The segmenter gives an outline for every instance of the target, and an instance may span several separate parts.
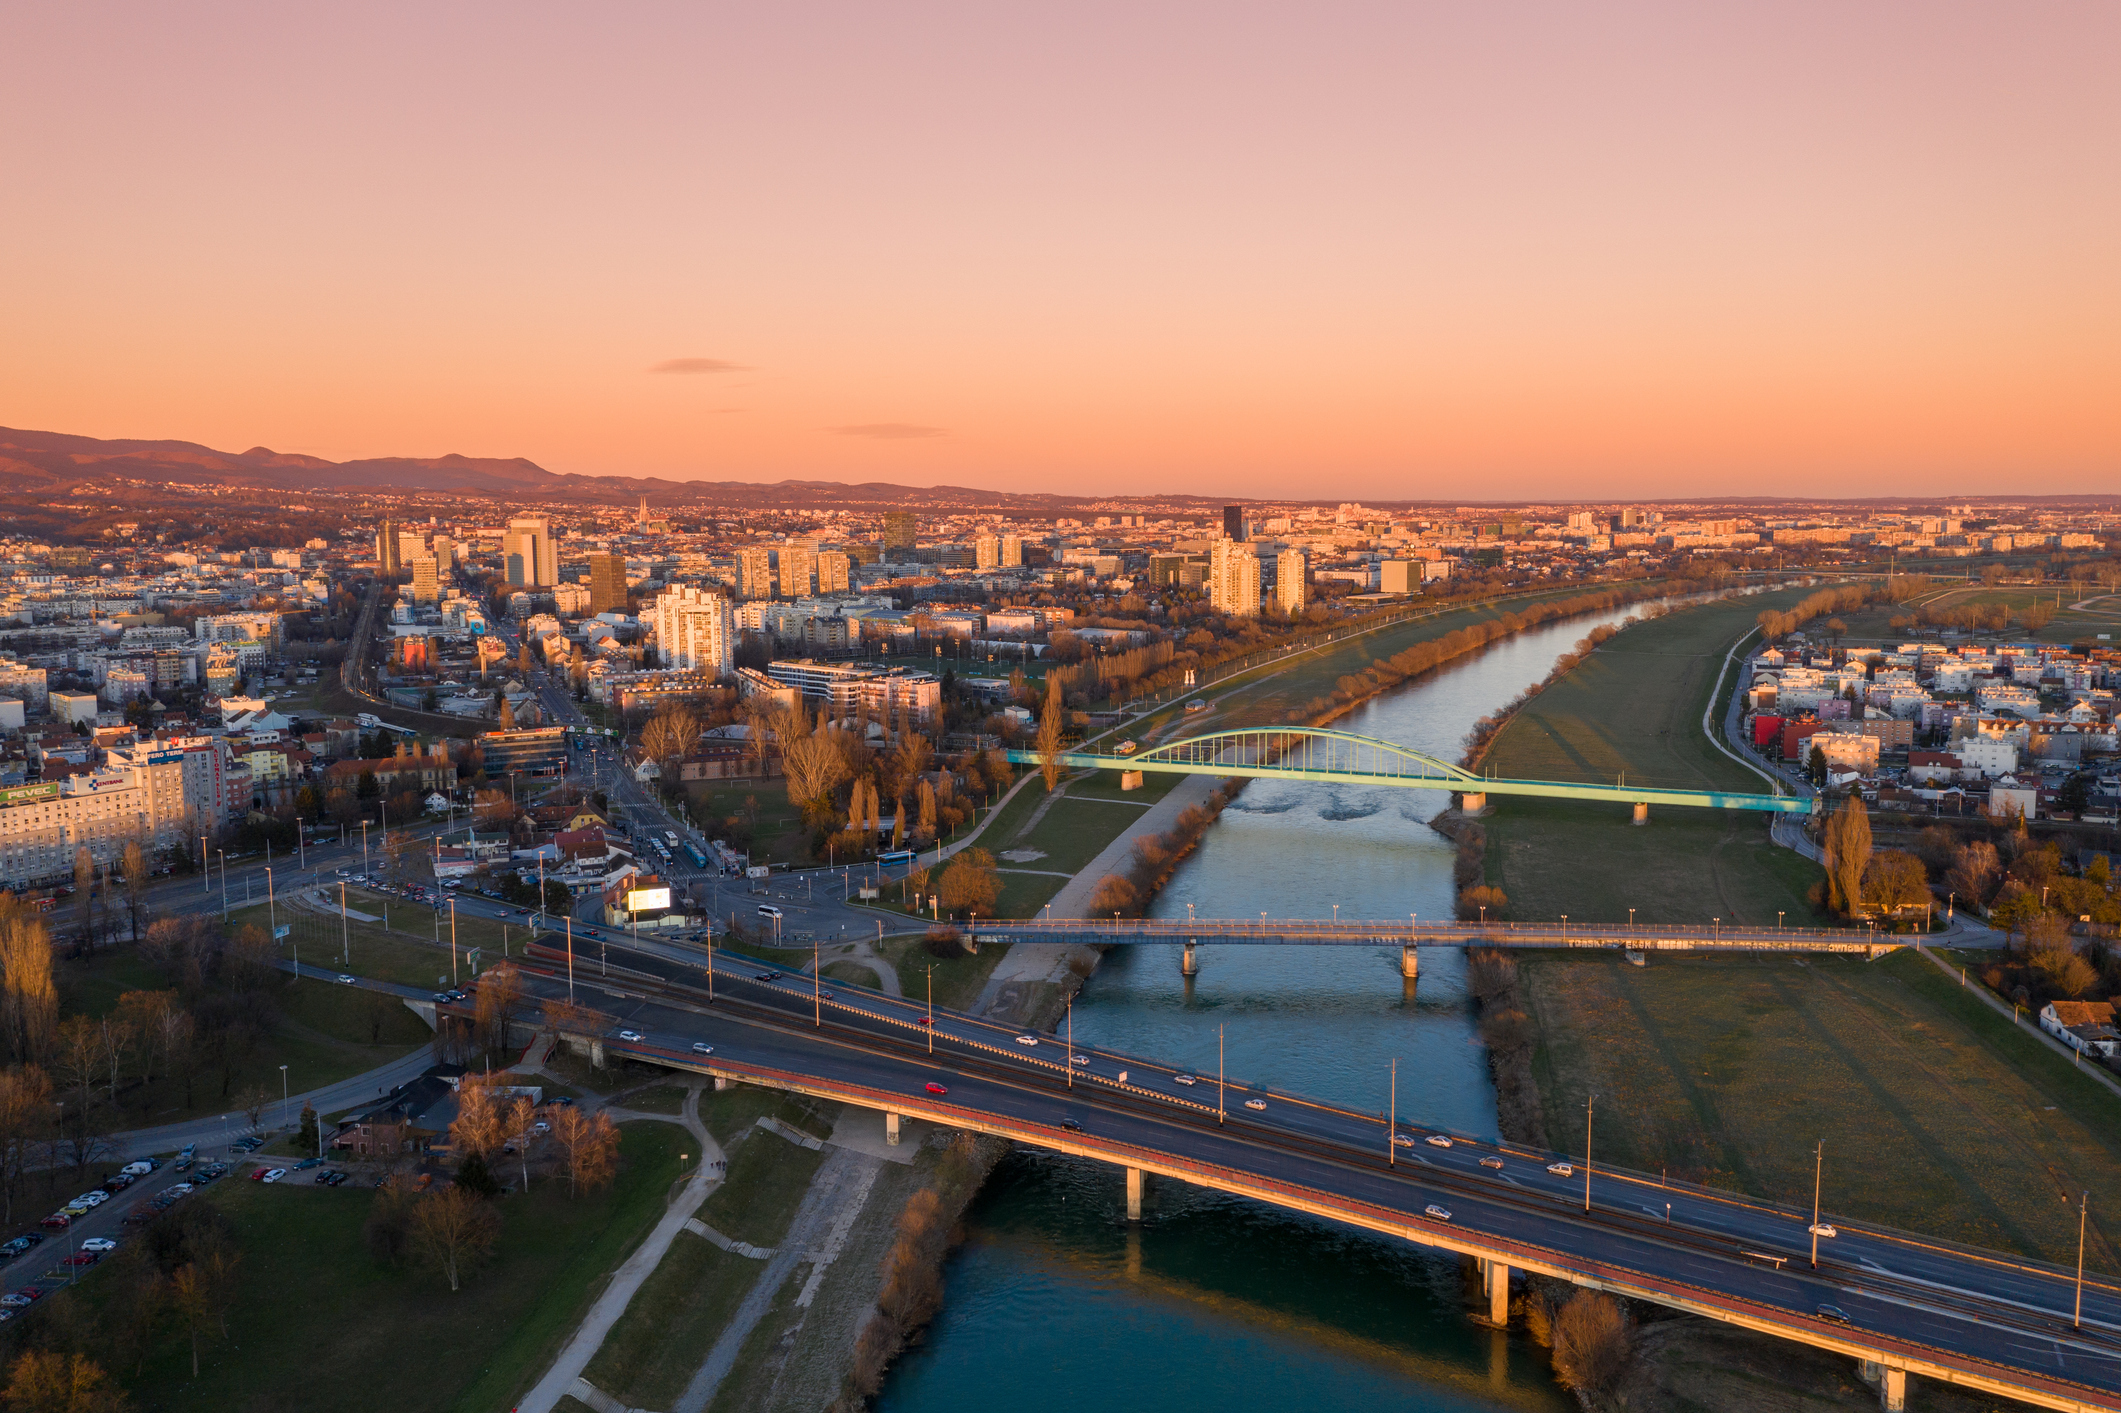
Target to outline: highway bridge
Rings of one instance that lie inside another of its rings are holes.
[[[1402,974],[1411,979],[1417,976],[1419,947],[1480,947],[1507,950],[1621,950],[1629,952],[1772,952],[1856,954],[1872,959],[1920,939],[1846,928],[1744,927],[1716,922],[1706,926],[1639,926],[1469,921],[1421,922],[1413,915],[1406,924],[1373,919],[1270,919],[1262,915],[1254,919],[1081,919],[993,920],[968,926],[974,942],[1106,945],[1173,945],[1183,947],[1181,967],[1186,976],[1197,974],[1200,945],[1400,946]]]
[[[1902,1408],[1909,1376],[1939,1380],[2057,1410],[2121,1410],[2121,1289],[2112,1280],[1829,1216],[1815,1243],[1809,1211],[1460,1133],[1447,1133],[1292,1093],[1257,1079],[1226,1076],[1064,1041],[734,956],[665,942],[614,950],[608,971],[569,953],[558,933],[537,941],[524,978],[532,1001],[573,1000],[566,1040],[601,1061],[615,1055],[884,1111],[893,1142],[904,1116],[1107,1163],[1124,1172],[1128,1216],[1139,1219],[1147,1176],[1216,1189],[1466,1257],[1481,1271],[1488,1320],[1506,1322],[1513,1273],[1534,1272],[1810,1344],[1861,1361],[1888,1410]]]
[[[1449,791],[1462,795],[1462,809],[1471,814],[1485,809],[1487,795],[1518,795],[1627,803],[1640,823],[1652,804],[1803,814],[1813,812],[1814,800],[1787,795],[1672,789],[1628,784],[1623,777],[1612,784],[1518,780],[1487,777],[1391,742],[1323,728],[1239,728],[1187,737],[1124,755],[1071,751],[1057,753],[1058,764],[1068,769],[1105,769],[1278,779]],[[1006,756],[1014,764],[1040,766],[1047,758],[1037,750],[1009,750]]]

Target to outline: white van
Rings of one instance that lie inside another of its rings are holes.
[[[782,910],[776,906],[768,904],[758,905],[757,912],[759,916],[774,919],[781,919],[783,915]]]

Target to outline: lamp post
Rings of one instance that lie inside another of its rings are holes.
[[[342,965],[350,965],[350,951],[345,890],[346,885],[342,879],[339,885],[342,927]]]
[[[287,1118],[287,1109],[289,1101],[288,1082],[288,1065],[283,1063],[279,1066],[283,1079],[283,1097],[282,1126],[286,1126]]]
[[[2073,1316],[2073,1326],[2081,1329],[2081,1316],[2085,1236],[2089,1194],[2086,1190],[2080,1203],[2080,1220],[2079,1243],[2075,1287],[2075,1300]]]
[[[269,932],[276,943],[278,939],[274,893],[273,869],[268,865],[265,870],[268,883],[268,908]]]
[[[932,1055],[934,1051],[933,992],[933,964],[929,964],[927,968],[927,1030],[928,1052]]]
[[[1389,1103],[1387,1133],[1388,1166],[1396,1167],[1396,1056],[1391,1061],[1390,1099]]]
[[[568,984],[568,998],[570,1006],[574,1004],[574,956],[572,944],[572,919],[570,914],[566,921],[566,933]]]
[[[1584,1190],[1584,1210],[1588,1213],[1591,1209],[1592,1141],[1595,1094],[1587,1096],[1586,1117],[1585,1183]]]
[[[453,986],[460,981],[457,940],[456,898],[452,896],[449,901],[451,927],[452,981]]]
[[[225,849],[217,849],[216,853],[220,856],[224,913],[224,921],[228,919],[229,909],[229,902],[228,883],[226,871]]]
[[[1218,1031],[1218,1125],[1224,1124],[1225,1115],[1225,1027],[1219,1024]]]

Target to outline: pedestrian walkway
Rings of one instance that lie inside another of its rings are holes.
[[[698,1117],[699,1088],[689,1091],[678,1119],[700,1145],[701,1160],[681,1192],[645,1240],[622,1263],[549,1368],[517,1406],[517,1413],[550,1413],[562,1397],[574,1393],[584,1371],[640,1287],[721,1180],[723,1154]],[[669,1115],[627,1114],[626,1118],[671,1120]],[[612,1110],[615,1118],[625,1111]],[[607,1399],[608,1406],[621,1406]]]

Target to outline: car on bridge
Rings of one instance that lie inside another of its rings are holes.
[[[944,1095],[948,1093],[947,1087],[940,1083],[930,1081],[925,1086],[926,1092],[935,1095]]]
[[[1835,1305],[1822,1303],[1815,1308],[1817,1317],[1829,1323],[1845,1326],[1853,1325],[1853,1322],[1845,1312]]]
[[[1452,1221],[1452,1215],[1449,1210],[1437,1204],[1429,1204],[1425,1209],[1425,1215],[1435,1220],[1447,1222]]]
[[[1564,1177],[1573,1177],[1573,1164],[1566,1162],[1556,1162],[1547,1165],[1547,1171],[1552,1174]]]
[[[1453,1147],[1453,1141],[1448,1137],[1441,1135],[1431,1135],[1425,1141],[1431,1146],[1447,1149]]]
[[[693,1053],[703,1055],[713,1054],[713,1046],[705,1042],[693,1042],[690,1048]]]
[[[644,1040],[643,1034],[636,1031],[623,1029],[617,1032],[617,1038],[622,1041],[636,1043]]]
[[[1505,1166],[1500,1158],[1490,1156],[1480,1159],[1478,1164],[1482,1167],[1499,1171]]]
[[[1414,1141],[1412,1137],[1404,1134],[1394,1134],[1391,1141],[1395,1147],[1414,1147]]]
[[[1263,1100],[1255,1099],[1249,1099],[1244,1102],[1244,1107],[1249,1110],[1260,1111],[1264,1111],[1267,1106]]]
[[[1029,1048],[1037,1046],[1039,1042],[1037,1037],[1029,1034],[1020,1034],[1015,1038],[1017,1044]]]

